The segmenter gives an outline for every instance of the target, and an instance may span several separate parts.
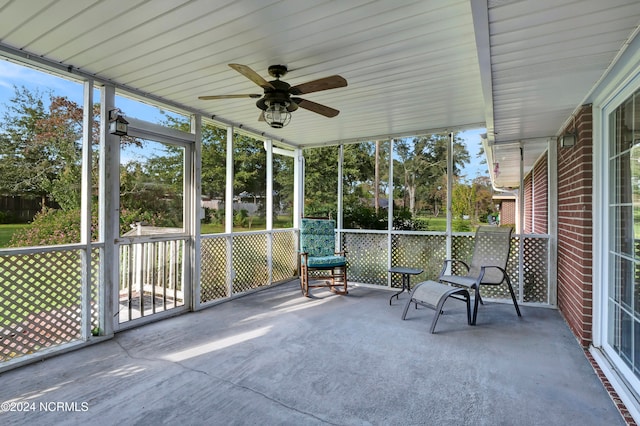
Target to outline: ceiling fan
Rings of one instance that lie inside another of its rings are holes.
[[[229,64],[229,66],[265,90],[263,94],[243,94],[199,96],[201,100],[244,98],[259,98],[255,105],[262,110],[259,120],[266,121],[272,128],[281,128],[287,125],[291,118],[291,113],[300,107],[330,118],[339,115],[339,110],[294,96],[300,95],[347,86],[347,81],[339,75],[335,75],[292,86],[280,79],[289,71],[285,65],[273,65],[268,68],[269,74],[276,79],[269,82],[248,66],[239,64]]]

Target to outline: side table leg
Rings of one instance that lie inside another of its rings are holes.
[[[402,274],[402,286],[401,290],[393,294],[390,298],[389,304],[391,305],[391,303],[394,296],[398,301],[399,299],[399,294],[404,293],[405,289],[409,292],[410,292],[410,288],[409,275],[407,274]]]

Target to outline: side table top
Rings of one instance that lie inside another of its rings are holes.
[[[395,267],[389,268],[388,272],[393,273],[406,274],[413,275],[417,275],[423,273],[423,269],[410,268],[408,267],[397,266]]]

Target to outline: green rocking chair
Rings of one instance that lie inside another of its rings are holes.
[[[317,287],[328,287],[337,294],[347,295],[347,265],[346,252],[335,252],[335,220],[302,218],[300,228],[300,283],[302,292],[305,297],[309,297],[309,289]],[[312,272],[310,280],[310,272]]]

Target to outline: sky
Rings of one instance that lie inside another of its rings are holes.
[[[39,89],[44,95],[50,90],[57,94],[65,96],[78,104],[82,104],[83,97],[81,84],[64,79],[4,60],[0,60],[0,118],[6,106],[15,93],[14,86],[24,86],[31,90]],[[464,169],[466,179],[470,181],[479,176],[488,174],[487,164],[480,164],[481,158],[476,157],[481,148],[481,141],[480,134],[486,132],[485,128],[468,130],[459,134],[467,147],[471,161]],[[121,97],[117,97],[116,102],[119,108],[128,115],[143,120],[155,123],[167,119],[159,110],[153,107]],[[95,101],[100,101],[96,90]],[[46,95],[42,98],[47,99]]]

